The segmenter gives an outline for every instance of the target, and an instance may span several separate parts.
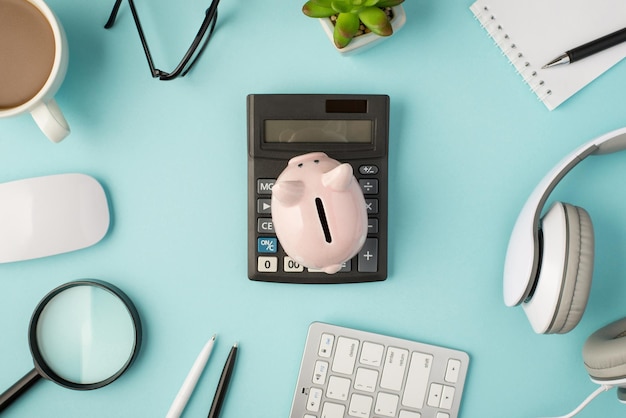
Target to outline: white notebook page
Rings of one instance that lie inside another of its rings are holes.
[[[551,111],[589,83],[621,60],[626,56],[626,42],[571,64],[542,69],[541,67],[566,51],[603,36],[626,27],[626,0],[478,0],[469,8],[473,13],[538,97]]]

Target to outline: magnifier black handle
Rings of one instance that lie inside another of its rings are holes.
[[[41,376],[36,369],[33,369],[17,382],[6,391],[0,395],[0,413],[41,378]]]

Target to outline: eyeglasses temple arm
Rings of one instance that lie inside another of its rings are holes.
[[[122,0],[116,0],[116,3],[115,3],[109,18],[105,24],[103,28],[108,29],[112,27],[116,19],[117,14],[119,10],[121,3]]]
[[[151,74],[155,78],[167,73],[162,72],[162,71],[155,68],[151,54],[148,47],[142,27],[133,2],[132,0],[128,0],[131,11],[144,51],[149,67]],[[108,21],[105,25],[105,29],[112,27],[115,20],[121,4],[121,0],[116,0],[114,7]]]

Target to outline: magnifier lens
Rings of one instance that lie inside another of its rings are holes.
[[[113,293],[101,287],[89,284],[82,284],[65,289],[48,301],[40,314],[36,324],[36,347],[46,366],[59,377],[71,383],[85,385],[102,382],[114,376],[125,367],[133,355],[136,343],[136,330],[132,315],[121,299]]]

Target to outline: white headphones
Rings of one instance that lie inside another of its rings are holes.
[[[552,191],[567,173],[588,156],[612,153],[626,149],[626,127],[595,138],[569,154],[546,175],[533,191],[520,212],[512,232],[508,246],[505,263],[503,289],[504,302],[509,307],[521,305],[535,332],[547,334],[554,333],[565,333],[573,329],[581,319],[587,303],[591,286],[594,254],[594,234],[590,217],[584,209],[565,203],[555,202],[541,218],[545,203]],[[593,381],[607,388],[626,385],[626,337],[626,317],[602,328],[589,337],[583,349],[583,357],[585,366]],[[620,398],[626,391],[620,390]]]

